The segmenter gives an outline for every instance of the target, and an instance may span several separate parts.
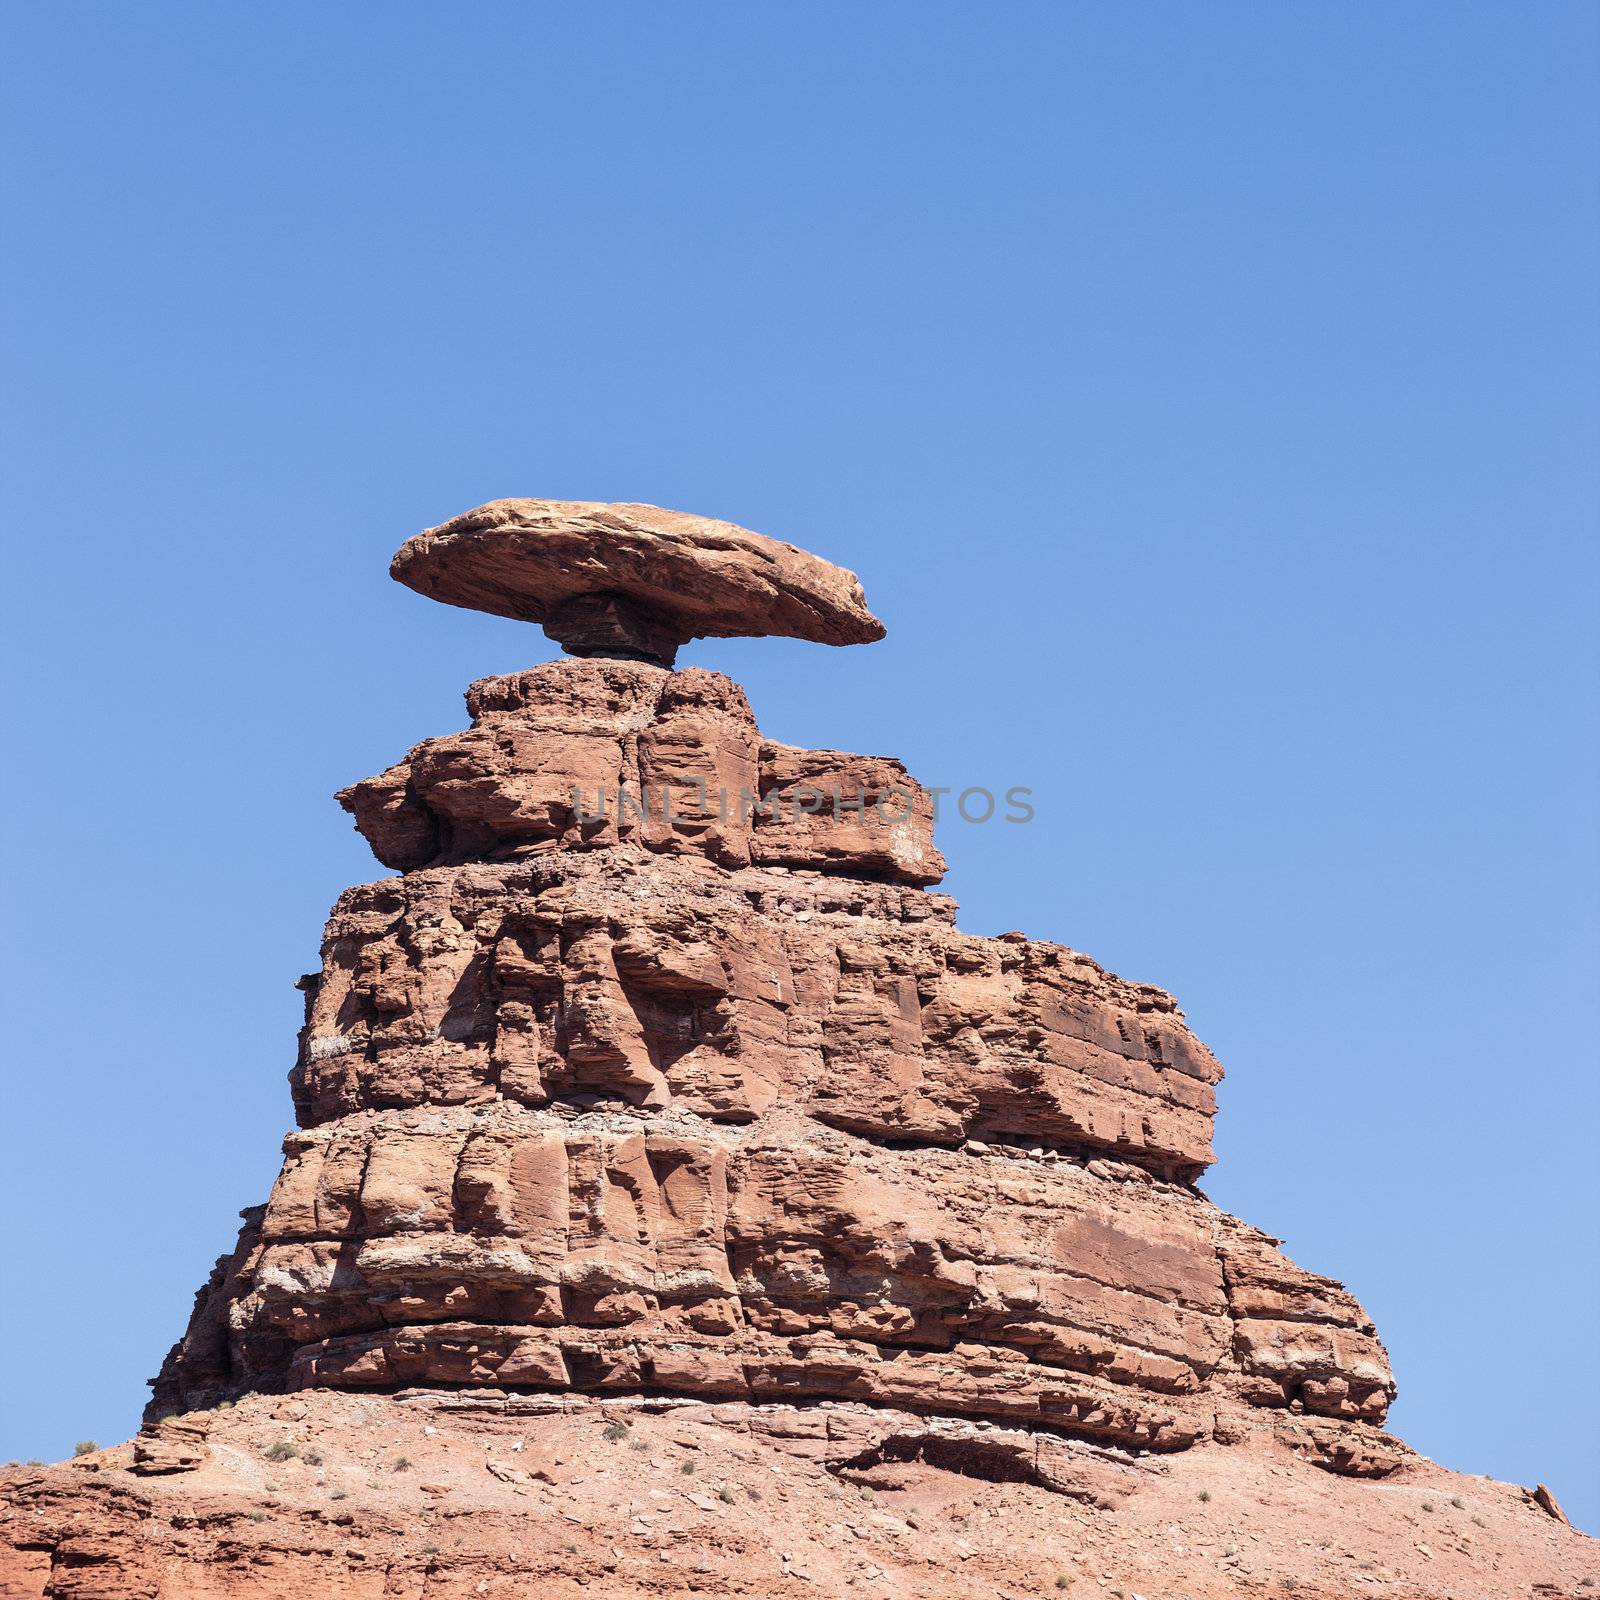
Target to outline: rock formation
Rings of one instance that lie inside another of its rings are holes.
[[[432,597],[539,622],[575,657],[471,685],[468,730],[430,739],[338,798],[393,876],[341,895],[329,921],[291,1080],[297,1121],[277,1184],[198,1296],[190,1326],[160,1372],[133,1474],[193,1471],[207,1450],[196,1417],[242,1400],[263,1406],[423,1405],[569,1420],[586,1406],[680,1407],[760,1435],[775,1414],[821,1417],[819,1458],[834,1472],[916,1460],[1116,1504],[1144,1464],[1201,1452],[1271,1453],[1353,1479],[1382,1480],[1415,1460],[1381,1429],[1395,1387],[1383,1347],[1357,1301],[1202,1196],[1221,1068],[1164,991],[1115,978],[1086,956],[1050,943],[958,932],[924,790],[894,759],[798,749],[763,739],[740,687],[713,671],[669,668],[688,637],[770,632],[840,644],[881,635],[853,576],[801,551],[724,524],[645,507],[501,500],[417,537],[396,556],[394,575]]]
[[[837,645],[867,642],[883,637],[883,625],[868,611],[856,576],[795,547],[723,522],[643,505],[508,499],[478,507],[406,542],[392,562],[392,576],[437,600],[539,624],[572,655],[635,658],[670,667],[680,644],[703,636],[778,635]]]

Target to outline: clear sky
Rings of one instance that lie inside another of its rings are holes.
[[[1227,1066],[1211,1195],[1359,1294],[1386,1338],[1401,1384],[1394,1429],[1451,1467],[1551,1485],[1580,1521],[1599,1528],[1596,1239],[1597,839],[1597,9],[1592,3],[371,5],[30,2],[4,9],[4,313],[6,1080],[1,1123],[0,1456],[60,1458],[79,1437],[125,1437],[196,1288],[277,1171],[304,972],[336,892],[382,874],[330,793],[462,722],[466,682],[551,656],[538,630],[432,604],[388,581],[388,556],[414,530],[498,495],[645,500],[734,519],[855,567],[890,634],[871,648],[707,641],[682,657],[739,677],[772,737],[902,757],[928,783],[1032,786],[1033,824],[941,827],[966,928],[1055,938],[1174,993]]]

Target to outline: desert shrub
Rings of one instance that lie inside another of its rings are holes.
[[[73,1452],[75,1457],[82,1457],[96,1452],[99,1448],[96,1442],[90,1438],[76,1442]]]

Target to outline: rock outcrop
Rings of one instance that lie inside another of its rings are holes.
[[[483,508],[407,544],[395,573],[433,596],[538,621],[586,616],[579,657],[471,686],[468,730],[422,741],[394,766],[338,796],[379,859],[398,874],[344,893],[328,924],[291,1081],[297,1121],[277,1184],[199,1294],[188,1330],[164,1363],[129,1471],[146,1477],[203,1470],[209,1431],[194,1416],[254,1396],[328,1407],[318,1393],[447,1398],[463,1389],[549,1417],[617,1403],[749,1418],[824,1408],[829,1471],[870,1471],[916,1460],[1116,1504],[1147,1464],[1199,1451],[1267,1451],[1353,1479],[1384,1479],[1411,1458],[1382,1428],[1395,1383],[1370,1319],[1342,1287],[1293,1265],[1269,1237],[1217,1209],[1196,1186],[1211,1161],[1218,1064],[1169,997],[1056,944],[959,932],[925,790],[893,759],[794,748],[763,739],[740,688],[715,672],[662,665],[692,633],[781,632],[838,643],[879,633],[850,574],[740,529],[650,509],[511,500]],[[500,1485],[558,1482],[503,1461]]]

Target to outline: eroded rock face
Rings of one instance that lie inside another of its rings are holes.
[[[791,1108],[743,1128],[709,1127],[693,1116],[538,1111],[499,1102],[423,1113],[359,1113],[290,1137],[283,1174],[228,1301],[230,1372],[299,1386],[378,1387],[431,1382],[769,1399],[828,1396],[1039,1423],[1126,1445],[1173,1450],[1211,1434],[1218,1398],[1380,1422],[1392,1388],[1372,1327],[1346,1294],[1286,1262],[1266,1241],[1182,1186],[999,1151],[880,1148],[813,1123]],[[1272,1294],[1236,1302],[1228,1280],[1253,1272]],[[226,1379],[194,1362],[179,1383]]]
[[[465,732],[425,741],[389,770],[340,792],[339,798],[384,864],[403,872],[434,865],[526,854],[535,847],[598,848],[627,843],[661,854],[695,854],[722,866],[775,865],[926,885],[941,879],[946,865],[932,843],[933,809],[927,794],[896,760],[800,750],[762,740],[741,688],[719,674],[693,669],[675,673],[639,662],[562,662],[474,684],[467,697],[474,724]]]
[[[1377,1432],[1394,1389],[1386,1357],[1364,1312],[1338,1285],[1299,1270],[1263,1235],[1221,1212],[1192,1187],[1210,1162],[1217,1063],[1163,991],[1123,981],[1060,945],[960,933],[951,900],[926,890],[942,873],[927,795],[895,762],[766,742],[739,688],[718,674],[615,660],[570,660],[472,686],[468,731],[425,741],[394,767],[339,797],[395,876],[345,893],[330,919],[292,1080],[298,1120],[277,1186],[198,1298],[193,1322],[156,1382],[155,1414],[258,1389],[444,1387],[688,1396],[753,1403],[823,1399],[981,1419],[1160,1453],[1251,1433],[1250,1415],[1278,1414],[1281,1439],[1323,1466],[1354,1474],[1388,1470],[1399,1457]]]
[[[1194,1178],[1209,1164],[1217,1062],[1188,1031],[1165,993],[1119,982],[1086,958],[1058,946],[976,938],[955,930],[950,900],[902,887],[769,869],[722,873],[693,858],[657,858],[640,849],[540,854],[522,862],[427,869],[346,892],[329,922],[322,973],[308,980],[308,1018],[293,1082],[303,1123],[366,1109],[508,1100],[526,1106],[611,1104],[684,1110],[717,1122],[751,1122],[781,1102],[868,1138],[948,1145],[972,1138],[1041,1142],[1143,1162],[1161,1176]]]

